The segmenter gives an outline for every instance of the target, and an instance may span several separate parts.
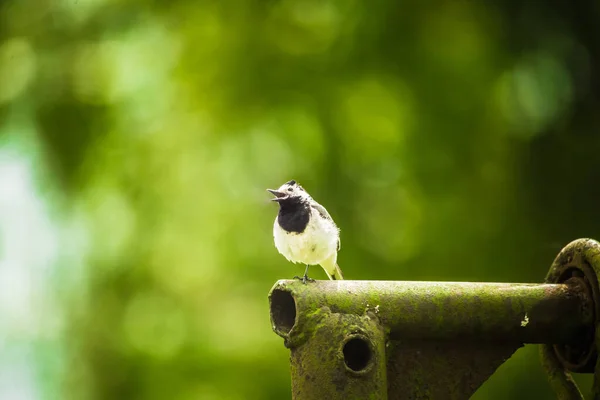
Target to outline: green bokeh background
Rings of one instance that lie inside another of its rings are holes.
[[[0,7],[0,399],[169,399],[192,400],[285,399],[290,397],[288,350],[271,330],[266,296],[274,281],[302,273],[302,267],[288,263],[273,247],[271,228],[277,210],[265,189],[296,178],[331,214],[342,230],[342,248],[338,259],[347,279],[541,282],[557,252],[573,238],[600,237],[600,79],[600,7],[597,2],[442,1],[272,0],[175,1],[109,0],[7,0]],[[533,345],[520,350],[476,393],[475,399],[553,399]],[[315,267],[313,277],[324,280],[325,274]]]

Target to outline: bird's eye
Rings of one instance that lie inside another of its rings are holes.
[[[288,192],[292,192],[293,189],[290,187],[288,187],[287,190]]]

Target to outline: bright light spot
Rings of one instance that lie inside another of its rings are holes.
[[[60,313],[50,296],[49,289],[52,268],[58,256],[58,244],[57,233],[48,216],[48,211],[36,190],[31,163],[21,153],[6,146],[0,149],[0,316],[0,347],[0,398],[4,399],[27,400],[38,399],[42,397],[38,391],[39,385],[45,383],[38,381],[37,370],[40,362],[36,350],[39,343],[47,344],[56,338]],[[54,352],[55,348],[47,346],[46,356]]]
[[[524,59],[511,70],[506,72],[499,80],[496,94],[500,111],[506,120],[514,126],[512,133],[525,138],[529,138],[537,135],[549,125],[564,115],[572,99],[573,93],[571,78],[568,71],[561,61],[546,53],[537,53]]]
[[[84,102],[97,103],[110,103],[119,101],[132,96],[139,96],[142,91],[150,90],[153,95],[159,95],[163,84],[170,79],[164,77],[179,60],[180,41],[158,22],[149,20],[139,28],[112,40],[108,39],[98,42],[83,43],[74,66],[74,87],[78,98]],[[155,56],[161,54],[160,58]]]
[[[33,362],[27,354],[22,351],[17,351],[13,348],[12,350],[7,352],[3,351],[2,356],[3,358],[0,363],[0,399],[13,400],[32,400],[42,398],[38,392],[35,383],[35,372],[32,367]]]
[[[43,299],[45,274],[56,257],[58,245],[55,233],[47,216],[42,201],[37,197],[33,182],[32,173],[25,161],[15,153],[0,150],[0,313],[3,317],[0,321],[0,330],[5,323],[11,330],[30,332],[35,330],[37,319],[47,311],[42,307]]]
[[[525,327],[527,326],[529,322],[529,319],[526,312],[524,318],[521,322],[521,327]]]

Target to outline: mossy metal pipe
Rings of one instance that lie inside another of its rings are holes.
[[[600,362],[598,358],[600,331],[600,243],[590,239],[579,239],[566,246],[555,259],[544,284],[374,281],[321,281],[304,284],[298,281],[284,280],[277,282],[269,294],[271,319],[274,331],[285,339],[285,345],[291,349],[292,397],[296,400],[322,399],[341,400],[370,398],[379,400],[428,399],[462,400],[470,397],[487,378],[524,343],[540,343],[543,364],[559,399],[583,399],[569,372],[595,373],[593,397],[600,400]]]
[[[286,346],[293,347],[299,345],[310,336],[307,317],[325,308],[332,313],[363,315],[370,313],[377,317],[388,333],[390,339],[413,339],[452,340],[468,338],[475,338],[479,341],[490,341],[524,343],[543,343],[560,344],[574,341],[593,324],[593,304],[583,282],[575,279],[561,284],[484,283],[392,281],[317,281],[306,284],[293,280],[282,280],[277,282],[269,294],[271,318],[274,331],[285,339]]]
[[[307,317],[307,322],[312,328],[307,330],[307,340],[303,345],[292,348],[291,355],[292,399],[297,400],[321,399],[336,400],[360,400],[364,399],[381,400],[388,400],[388,389],[386,355],[386,337],[384,327],[380,325],[378,319],[372,315],[334,314],[325,308]]]

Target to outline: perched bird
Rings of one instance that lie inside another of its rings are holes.
[[[296,181],[292,180],[282,185],[278,190],[266,189],[276,197],[271,200],[279,203],[279,212],[275,220],[273,230],[274,242],[277,249],[287,260],[296,263],[302,263],[307,266],[303,277],[293,277],[305,283],[313,280],[307,276],[309,266],[320,264],[331,280],[342,280],[343,276],[337,262],[337,253],[340,248],[340,237],[338,228],[325,208],[314,200]]]

